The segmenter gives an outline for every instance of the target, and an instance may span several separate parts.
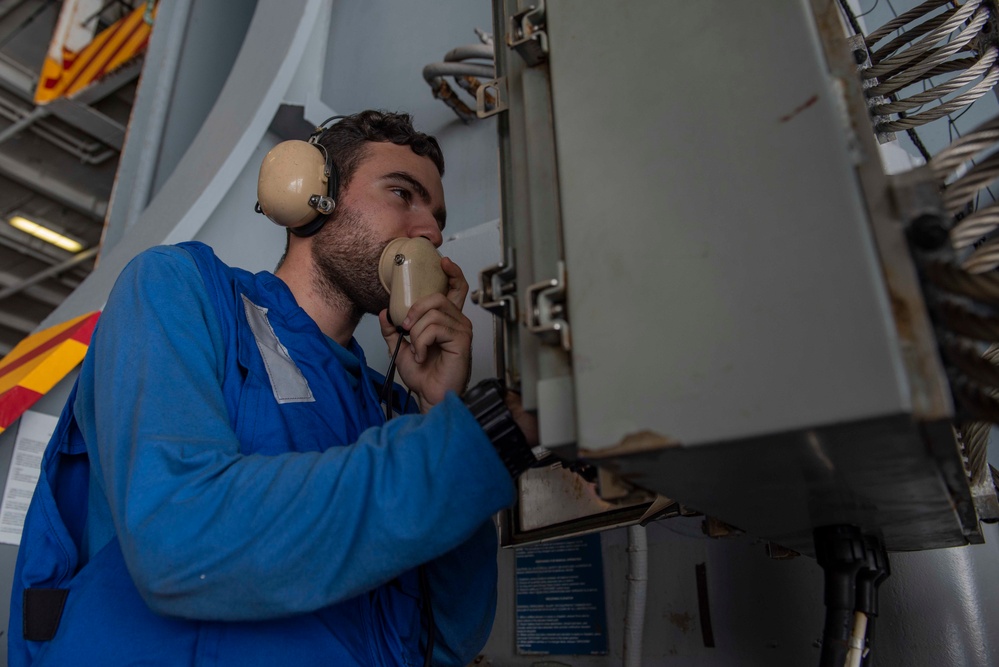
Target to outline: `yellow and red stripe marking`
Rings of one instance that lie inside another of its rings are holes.
[[[35,93],[35,104],[42,105],[62,96],[72,96],[99,78],[123,64],[146,48],[152,27],[145,21],[146,5],[142,3],[126,17],[117,21],[97,35],[87,46],[77,53],[64,50],[62,64],[47,55],[44,61]]]
[[[0,433],[4,430],[80,363],[85,355],[100,313],[93,312],[33,334],[22,341],[6,356],[0,360]]]

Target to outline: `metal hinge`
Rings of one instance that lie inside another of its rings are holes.
[[[500,78],[484,82],[476,89],[476,112],[478,119],[486,118],[508,110],[507,93],[507,85],[505,76]]]
[[[498,263],[482,270],[479,275],[479,289],[472,293],[471,298],[474,303],[506,321],[516,322],[518,315],[516,292],[516,272],[512,249],[508,253],[507,261]]]
[[[571,338],[566,307],[566,271],[564,261],[558,261],[558,277],[532,285],[526,291],[527,306],[529,309],[527,326],[529,331],[539,336],[548,344],[559,344],[567,351],[571,350]]]
[[[537,4],[510,16],[511,26],[507,41],[508,46],[516,51],[525,61],[529,68],[537,66],[547,61],[549,52],[545,21],[546,21],[544,0],[537,0]]]

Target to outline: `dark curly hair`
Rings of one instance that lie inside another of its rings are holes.
[[[440,147],[435,137],[418,131],[413,127],[411,115],[404,113],[394,113],[381,110],[367,110],[343,118],[327,129],[319,138],[319,143],[327,150],[339,173],[339,187],[341,191],[349,184],[357,168],[366,155],[368,144],[374,142],[390,142],[397,145],[409,146],[416,155],[429,158],[436,166],[442,177],[444,173],[444,158]]]
[[[444,173],[444,160],[442,151],[435,137],[418,131],[413,127],[411,115],[404,113],[396,113],[380,110],[367,110],[343,118],[328,128],[320,135],[318,142],[326,149],[336,168],[339,180],[338,191],[333,195],[337,198],[350,182],[359,165],[366,156],[368,143],[389,142],[410,147],[415,154],[429,158],[435,165],[442,177]],[[290,228],[287,233],[284,253],[276,265],[275,270],[282,266],[287,256],[291,235]]]

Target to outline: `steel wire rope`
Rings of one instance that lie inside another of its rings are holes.
[[[976,382],[984,386],[999,387],[999,367],[995,363],[984,358],[980,352],[969,343],[957,340],[950,340],[943,343],[942,348],[945,358],[957,369]]]
[[[902,50],[895,54],[885,58],[875,65],[864,71],[865,78],[878,78],[908,64],[926,54],[934,48],[981,6],[982,0],[970,0],[966,4],[962,5],[947,16],[946,20],[907,49]],[[986,8],[983,13],[988,13]]]
[[[976,300],[988,305],[999,306],[999,275],[993,273],[971,274],[954,264],[938,261],[928,262],[925,268],[926,277],[933,284],[944,291]]]
[[[930,70],[946,61],[950,57],[964,49],[973,39],[977,37],[990,17],[988,9],[983,7],[977,12],[969,23],[951,42],[928,53],[926,58],[917,64],[904,70],[892,77],[867,90],[868,95],[888,95],[896,92],[920,80]]]
[[[999,423],[999,399],[992,395],[991,391],[969,380],[955,381],[953,385],[954,392],[961,402],[962,406],[976,418],[980,420],[984,419],[993,423]]]
[[[958,222],[950,231],[950,241],[955,250],[960,250],[971,246],[977,242],[983,237],[995,230],[999,225],[999,203],[994,203],[972,213]]]
[[[926,111],[878,125],[877,130],[881,132],[895,132],[915,128],[948,115],[959,109],[972,104],[994,88],[999,79],[999,67],[992,67],[984,78],[967,91]]]
[[[962,268],[972,273],[978,274],[993,270],[999,266],[999,241],[995,240],[990,240],[977,248],[966,258],[961,263]]]
[[[986,73],[999,57],[999,48],[991,45],[975,63],[961,74],[943,83],[930,88],[921,93],[893,102],[875,106],[871,112],[881,115],[892,113],[906,112],[943,97],[957,90]]]
[[[952,300],[948,299],[934,305],[933,309],[937,314],[941,322],[951,331],[963,337],[985,342],[999,340],[999,317],[992,315],[984,315]]]
[[[873,63],[879,63],[889,54],[893,53],[906,44],[922,36],[931,30],[935,29],[948,18],[948,14],[944,13],[936,17],[930,18],[925,22],[903,33],[881,47],[871,52],[871,58]]]
[[[915,19],[921,18],[939,7],[950,3],[950,0],[928,0],[920,5],[897,16],[869,34],[865,39],[865,43],[869,48],[891,33]]]
[[[944,191],[943,204],[948,213],[953,214],[959,213],[965,204],[974,199],[978,192],[986,187],[999,176],[999,150],[990,154],[965,174],[948,185]]]
[[[977,127],[954,141],[934,156],[930,164],[932,170],[943,179],[976,155],[992,147],[999,141],[999,116],[996,116]]]
[[[973,482],[980,481],[985,477],[991,475],[987,460],[988,454],[989,435],[992,428],[992,424],[980,421],[964,423],[961,428],[961,433],[966,445],[965,449],[968,459],[969,473]],[[993,365],[999,364],[999,344],[993,344],[980,356],[984,361]]]
[[[880,79],[867,93],[889,97],[891,101],[871,108],[874,115],[900,114],[898,120],[877,125],[877,132],[905,131],[913,138],[914,128],[947,116],[951,144],[933,158],[921,150],[941,184],[970,161],[971,169],[946,186],[944,199],[947,210],[958,218],[973,198],[973,214],[958,220],[950,231],[951,245],[957,250],[974,245],[999,227],[999,202],[978,210],[978,197],[999,174],[999,150],[989,155],[978,165],[974,156],[994,148],[999,138],[999,116],[981,125],[963,138],[954,122],[999,82],[999,49],[991,44],[975,57],[952,58],[964,51],[976,51],[968,45],[980,35],[991,14],[981,1],[973,1],[931,17],[900,34],[878,49],[872,48],[887,35],[927,16],[948,3],[940,0],[929,0],[887,23],[864,39],[874,66],[863,73],[863,77]],[[999,422],[999,348],[999,317],[974,311],[949,299],[933,305],[939,324],[949,332],[940,347],[948,362],[955,398],[976,420],[954,425],[960,436],[968,477],[973,483],[989,471],[987,453],[990,422]],[[950,262],[934,262],[926,271],[928,281],[953,294],[988,305],[999,306],[999,281],[994,274],[984,275],[999,265],[999,239],[979,245],[962,263],[963,269]],[[923,91],[902,99],[894,99],[900,90],[923,81]],[[972,20],[942,47],[937,45],[974,13]],[[959,337],[992,343],[983,355],[979,353],[980,347]],[[939,84],[934,84],[933,77],[957,71],[957,75]],[[922,106],[939,100],[938,106],[922,111]],[[956,118],[950,116],[959,109],[964,109]]]

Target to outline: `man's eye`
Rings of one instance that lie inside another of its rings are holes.
[[[401,198],[406,201],[410,200],[411,196],[410,192],[404,188],[391,188],[391,192],[392,192]]]

